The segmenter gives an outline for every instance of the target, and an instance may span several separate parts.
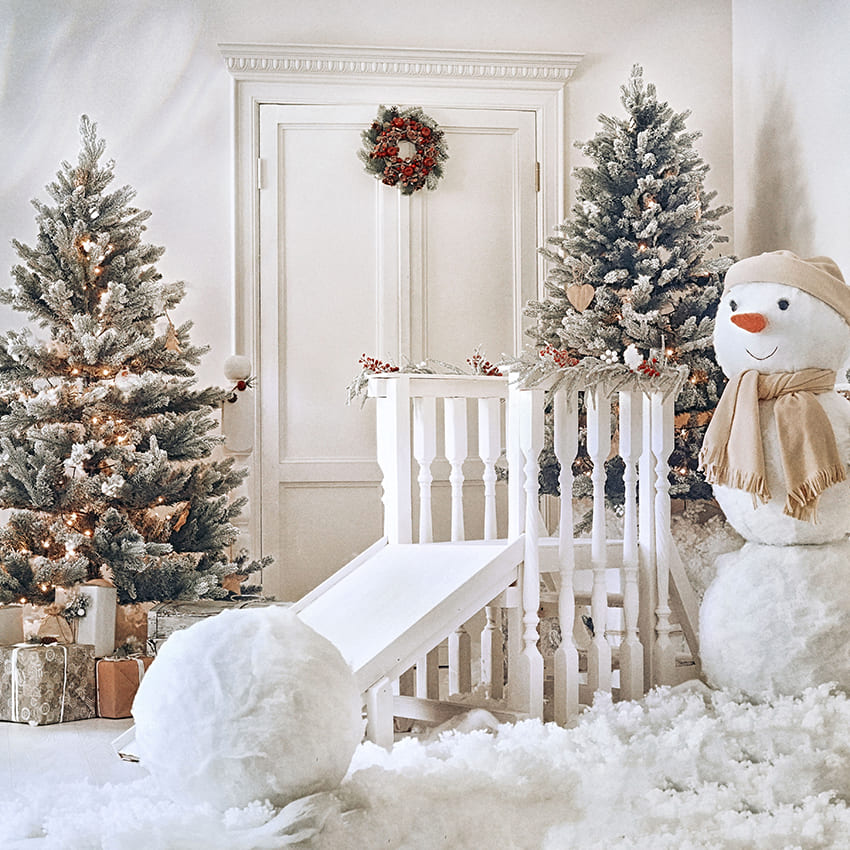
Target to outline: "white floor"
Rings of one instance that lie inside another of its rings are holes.
[[[112,741],[132,725],[132,718],[118,720],[96,719],[32,727],[21,723],[0,722],[0,799],[4,799],[16,788],[45,776],[54,776],[59,773],[70,782],[88,779],[95,784],[128,782],[146,776],[146,771],[137,764],[121,761],[112,746]]]

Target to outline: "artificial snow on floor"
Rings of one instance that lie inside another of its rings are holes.
[[[403,738],[388,752],[366,743],[357,748],[349,773],[338,790],[299,801],[280,811],[260,802],[221,813],[208,806],[177,803],[160,793],[150,777],[104,787],[62,783],[62,766],[0,806],[0,847],[126,850],[247,850],[296,846],[328,850],[471,848],[681,850],[692,848],[847,848],[850,843],[850,703],[844,694],[825,686],[763,704],[753,704],[695,685],[653,691],[643,701],[613,704],[603,696],[570,729],[531,720],[490,730],[487,714],[478,713],[482,730],[447,731],[427,739]]]

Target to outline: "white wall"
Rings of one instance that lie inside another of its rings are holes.
[[[222,383],[221,362],[231,351],[232,228],[231,81],[216,47],[219,42],[317,43],[477,49],[582,52],[587,55],[568,87],[570,136],[584,141],[596,132],[598,113],[620,113],[619,89],[636,61],[676,110],[692,109],[689,127],[704,132],[699,148],[713,169],[709,179],[723,203],[732,201],[731,52],[732,0],[636,0],[630,3],[601,0],[435,0],[425,4],[402,0],[378,7],[333,0],[62,0],[0,0],[0,286],[16,259],[9,239],[31,242],[36,234],[31,198],[40,196],[62,159],[75,160],[78,148],[77,123],[83,111],[96,121],[108,144],[107,155],[117,161],[117,179],[138,189],[137,205],[152,211],[147,237],[167,250],[158,267],[167,279],[185,279],[190,289],[174,319],[194,319],[193,341],[213,346],[198,373],[202,383]],[[20,321],[14,314],[0,312],[0,328]],[[353,150],[351,168],[360,167]]]
[[[846,53],[850,34],[850,5],[844,0],[734,0],[734,148],[735,244],[740,257],[785,247],[803,256],[826,255],[834,257],[850,282],[850,109],[848,103],[850,68]]]

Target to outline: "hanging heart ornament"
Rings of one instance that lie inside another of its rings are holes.
[[[594,287],[590,284],[587,283],[583,284],[576,284],[568,287],[567,292],[567,298],[576,310],[581,313],[589,306],[593,299],[595,292]]]

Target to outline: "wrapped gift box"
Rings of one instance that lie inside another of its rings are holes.
[[[8,645],[23,642],[24,638],[23,621],[23,605],[19,604],[6,604],[0,606],[0,644]]]
[[[147,657],[117,658],[104,658],[97,661],[96,670],[97,700],[97,713],[99,717],[110,718],[121,718],[130,717],[134,698],[145,672],[154,658]]]
[[[159,648],[173,632],[187,628],[203,619],[216,615],[225,610],[276,605],[289,606],[289,602],[280,602],[260,597],[225,600],[201,600],[189,602],[165,602],[154,605],[148,613],[147,653],[155,656]]]
[[[0,675],[0,720],[27,723],[31,725],[43,725],[91,718],[95,716],[95,659],[93,646],[78,644],[54,644],[20,644],[12,646],[0,646],[0,661],[2,668]]]

